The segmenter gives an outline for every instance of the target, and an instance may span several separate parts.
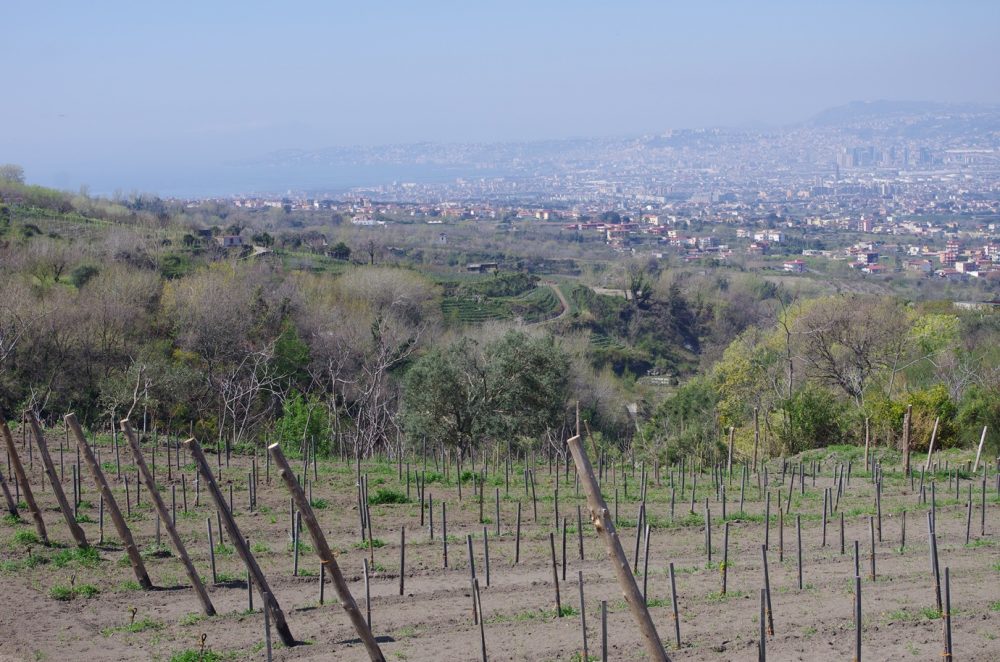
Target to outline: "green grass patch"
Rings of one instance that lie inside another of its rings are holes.
[[[208,618],[205,614],[201,613],[190,613],[181,618],[180,623],[183,626],[188,626],[196,624]]]
[[[84,584],[77,586],[69,586],[58,584],[51,587],[49,591],[49,596],[55,600],[64,601],[74,600],[76,597],[91,598],[100,593],[98,588],[90,584]]]
[[[356,549],[368,549],[369,547],[380,548],[385,547],[385,542],[377,538],[373,538],[373,539],[355,543],[353,546]],[[300,552],[301,550],[301,542],[300,544]]]
[[[216,653],[210,649],[199,650],[195,649],[187,649],[171,655],[170,662],[220,662],[224,659],[220,654]]]
[[[379,488],[374,495],[370,495],[368,500],[370,505],[395,504],[405,504],[411,502],[402,491],[386,488]]]
[[[52,557],[52,562],[56,567],[61,568],[74,564],[83,567],[96,567],[101,561],[100,555],[96,548],[92,547],[87,547],[83,548],[72,548],[61,550]]]
[[[131,624],[110,628],[106,628],[101,631],[104,636],[111,636],[112,634],[124,632],[131,633],[137,633],[152,630],[158,630],[163,628],[163,624],[148,617],[143,618],[132,622]]]
[[[40,543],[38,536],[32,531],[22,530],[14,533],[12,540],[12,544],[31,545],[35,545]]]

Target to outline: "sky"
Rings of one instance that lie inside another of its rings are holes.
[[[0,161],[21,164],[31,182],[71,189],[168,191],[181,189],[224,165],[286,148],[313,149],[336,145],[520,140],[644,134],[674,128],[787,124],[848,101],[877,99],[1000,103],[1000,38],[1000,2],[989,0],[688,1],[488,0],[216,2],[148,2],[5,0],[0,25]]]

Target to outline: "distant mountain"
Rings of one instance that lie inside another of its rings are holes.
[[[1000,106],[987,104],[876,100],[872,101],[857,101],[824,110],[808,120],[805,125],[818,130],[837,129],[872,136],[898,137],[915,139],[950,138],[959,140],[980,139],[985,136],[1000,131]]]

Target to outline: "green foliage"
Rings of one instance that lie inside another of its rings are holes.
[[[851,430],[850,421],[851,410],[848,403],[838,400],[825,388],[812,384],[808,384],[796,392],[785,404],[785,409],[788,415],[788,425],[781,435],[787,452],[796,453],[809,449],[842,443],[849,435]]]
[[[979,386],[973,386],[967,391],[959,404],[955,422],[957,427],[961,432],[959,439],[960,444],[971,446],[978,443],[983,426],[987,427],[986,447],[993,453],[1000,451],[1000,437],[997,433],[1000,428],[1000,395],[995,391]]]
[[[203,650],[191,649],[187,649],[172,655],[169,662],[222,662],[223,656],[213,651],[209,647]]]
[[[467,448],[478,440],[538,435],[556,424],[562,416],[567,394],[569,360],[565,353],[550,336],[533,337],[521,331],[510,331],[500,338],[482,344],[470,338],[463,338],[443,347],[436,347],[415,362],[406,375],[404,386],[403,417],[405,429],[411,437]]]
[[[40,543],[38,536],[34,532],[27,530],[22,530],[15,532],[11,541],[16,544],[29,545],[36,545]]]
[[[331,434],[326,408],[314,394],[306,398],[296,391],[284,403],[283,416],[276,421],[275,430],[285,455],[291,457],[301,457],[302,442],[312,443],[315,439],[317,453],[321,456],[327,456],[330,451],[329,442]]]
[[[330,256],[335,259],[345,261],[349,260],[352,250],[342,241],[334,245],[330,250]]]
[[[94,277],[99,273],[98,268],[91,265],[80,265],[73,270],[70,275],[70,280],[75,287],[81,288]]]
[[[498,273],[492,277],[463,285],[462,290],[469,294],[475,294],[492,297],[504,297],[517,296],[533,290],[537,285],[539,277],[533,274],[521,273]]]
[[[57,567],[61,568],[73,564],[83,567],[96,567],[101,561],[100,555],[96,548],[92,547],[81,548],[77,547],[61,550],[52,557],[52,563]]]
[[[720,444],[715,417],[717,395],[711,381],[705,377],[695,377],[686,383],[656,409],[649,423],[644,430],[644,437],[652,442],[655,446],[663,448],[664,462],[673,463],[681,457],[696,453],[708,452],[712,447]]]
[[[370,505],[391,504],[403,504],[411,502],[402,491],[386,488],[379,488],[373,495],[369,495],[368,500]]]

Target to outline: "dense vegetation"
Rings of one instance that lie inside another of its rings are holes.
[[[290,442],[314,436],[321,450],[347,446],[363,453],[407,443],[443,443],[470,449],[489,443],[533,444],[563,438],[573,421],[571,404],[579,399],[584,418],[595,432],[623,447],[632,442],[662,455],[688,451],[712,453],[733,426],[740,449],[752,445],[755,410],[766,450],[774,453],[862,439],[865,418],[881,444],[895,441],[907,403],[914,406],[914,439],[926,445],[935,418],[940,418],[938,437],[945,446],[971,442],[983,425],[1000,425],[1000,316],[990,310],[958,310],[948,302],[918,302],[887,294],[833,293],[821,287],[789,287],[756,274],[721,268],[664,268],[663,264],[616,260],[575,262],[572,251],[598,249],[566,241],[567,252],[544,257],[535,242],[493,237],[463,253],[419,247],[422,227],[388,237],[277,209],[254,215],[210,203],[191,209],[144,195],[99,199],[33,187],[9,175],[0,182],[0,405],[7,417],[27,407],[50,419],[70,409],[91,423],[127,416],[234,445],[256,443],[265,436]],[[506,269],[497,275],[464,274],[464,259],[499,256]],[[555,284],[542,283],[536,272],[554,264],[570,308],[562,314]],[[219,234],[240,234],[249,245],[225,250],[213,239]]]

